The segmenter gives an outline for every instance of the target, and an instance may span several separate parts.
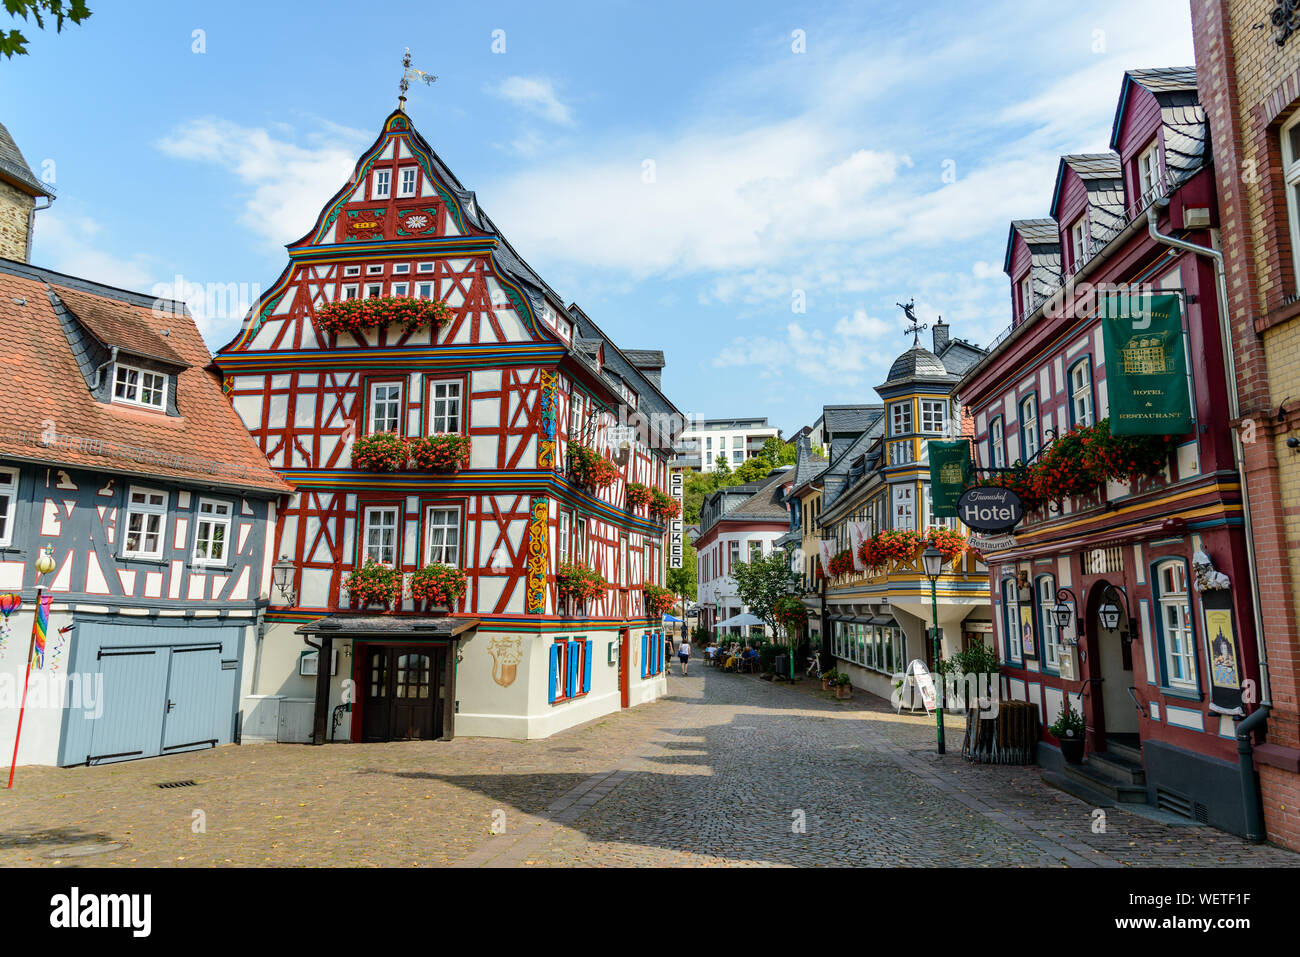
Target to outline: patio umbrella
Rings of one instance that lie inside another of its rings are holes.
[[[764,624],[762,620],[755,616],[749,613],[741,613],[716,623],[716,627],[734,627],[761,626]]]
[[[662,617],[664,622],[673,623],[680,623],[682,619],[676,617],[670,614],[666,614]]]

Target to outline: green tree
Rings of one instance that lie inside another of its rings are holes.
[[[715,471],[724,476],[729,475],[732,471],[727,459],[725,453],[719,453],[715,460]]]
[[[3,0],[4,9],[13,17],[22,17],[24,21],[33,19],[38,29],[45,29],[45,16],[52,16],[55,20],[56,32],[61,32],[66,20],[78,25],[91,16],[91,12],[83,0]],[[0,53],[7,58],[28,53],[26,36],[17,29],[6,32],[0,29]]]
[[[791,567],[790,556],[786,549],[773,549],[769,555],[753,557],[749,562],[737,562],[730,573],[735,582],[738,596],[750,612],[772,628],[774,634],[780,631],[780,625],[775,616],[775,607],[777,600],[786,595],[795,594],[798,583],[798,577]]]
[[[695,549],[689,539],[684,536],[682,567],[675,569],[671,568],[667,570],[666,581],[667,587],[677,595],[689,600],[695,600],[697,596],[697,561]]]
[[[776,437],[770,437],[765,442],[762,448],[757,455],[762,457],[770,463],[770,467],[773,468],[784,465],[794,465],[797,460],[797,448],[794,443],[786,442]]]

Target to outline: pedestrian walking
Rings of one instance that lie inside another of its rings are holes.
[[[688,663],[690,658],[691,648],[688,639],[683,639],[678,648],[678,656],[681,666],[681,675],[686,677]]]
[[[673,645],[671,632],[665,632],[665,656],[663,660],[666,663],[672,660],[673,652]],[[671,669],[665,666],[665,676]]]

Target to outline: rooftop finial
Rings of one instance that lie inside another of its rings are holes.
[[[402,61],[403,73],[399,86],[399,109],[404,110],[406,101],[406,94],[409,88],[409,82],[414,79],[419,79],[427,85],[436,81],[437,77],[424,71],[411,67],[411,54],[409,48],[405,48],[404,56]]]
[[[919,347],[919,332],[927,328],[927,324],[919,323],[914,312],[914,298],[911,298],[908,304],[896,303],[904,312],[906,317],[910,324],[905,330],[905,335],[910,333],[914,335],[914,339],[913,348]]]

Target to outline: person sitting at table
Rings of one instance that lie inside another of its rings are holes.
[[[741,659],[746,662],[752,663],[756,665],[758,656],[758,651],[754,646],[750,645],[746,649],[741,655]]]
[[[718,653],[718,648],[716,642],[711,642],[704,648],[704,654],[707,661],[711,663],[715,663]]]
[[[737,669],[740,661],[740,654],[738,646],[733,643],[728,652],[724,665],[724,670],[733,670]]]

